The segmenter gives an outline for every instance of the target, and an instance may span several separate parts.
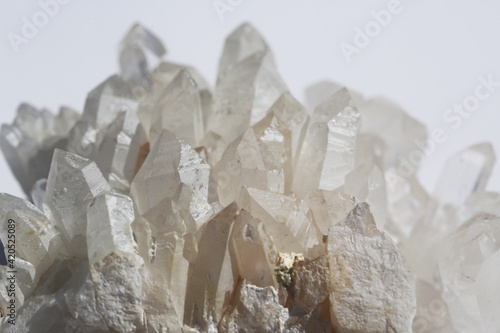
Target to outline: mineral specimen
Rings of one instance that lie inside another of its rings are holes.
[[[0,146],[29,201],[0,193],[0,234],[8,264],[0,267],[0,332],[19,333],[95,332],[99,333],[234,332],[374,332],[499,332],[500,282],[500,194],[484,191],[496,158],[489,144],[477,144],[451,157],[433,195],[426,192],[406,162],[426,139],[426,128],[390,101],[380,98],[368,99],[333,82],[323,81],[307,89],[306,108],[291,94],[278,73],[272,52],[262,36],[248,23],[238,27],[226,40],[214,92],[194,68],[164,61],[166,50],[161,41],[144,27],[136,23],[120,43],[120,73],[106,79],[89,93],[81,115],[64,106],[57,116],[22,103],[13,124],[1,126]]]

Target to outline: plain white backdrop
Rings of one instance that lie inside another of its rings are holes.
[[[419,177],[426,188],[432,190],[447,157],[469,145],[485,141],[491,142],[500,157],[500,88],[479,105],[478,109],[453,130],[443,117],[446,111],[475,93],[479,76],[490,76],[500,83],[500,0],[400,0],[400,10],[385,27],[373,32],[368,46],[363,46],[348,62],[341,49],[342,43],[354,44],[357,29],[363,29],[374,20],[372,12],[387,9],[392,0],[310,0],[217,0],[147,1],[119,0],[95,1],[67,0],[44,23],[41,4],[34,0],[12,1],[0,0],[0,123],[10,123],[20,102],[28,102],[38,108],[46,107],[56,112],[61,104],[82,110],[87,92],[117,70],[117,46],[120,39],[134,22],[141,22],[163,40],[168,50],[167,60],[188,64],[197,68],[213,86],[225,37],[242,22],[249,21],[262,33],[273,50],[280,71],[291,91],[300,100],[304,100],[304,88],[321,80],[331,80],[352,88],[367,96],[382,95],[396,102],[415,118],[427,125],[428,129],[441,128],[446,130],[449,139],[437,146],[433,155],[426,158],[419,172]],[[23,196],[4,159],[0,158],[0,191]],[[15,34],[24,38],[23,25],[36,19],[42,27],[19,45],[17,54],[11,40]],[[500,192],[500,162],[495,167],[488,189]]]

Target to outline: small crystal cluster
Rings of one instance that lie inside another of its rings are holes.
[[[0,134],[0,146],[30,201],[4,194],[0,195],[0,240],[7,245],[11,220],[15,223],[16,242],[15,325],[10,324],[9,266],[0,266],[0,289],[1,333],[118,332],[295,332],[499,332],[500,324],[500,194],[484,192],[495,158],[489,144],[478,144],[450,158],[434,194],[429,196],[413,174],[405,172],[405,164],[426,138],[426,128],[385,98],[368,99],[327,81],[306,90],[309,111],[292,96],[278,73],[269,46],[250,24],[243,24],[227,38],[214,91],[194,68],[159,60],[167,52],[160,41],[142,26],[136,24],[120,43],[120,74],[108,78],[88,94],[82,115],[64,106],[57,115],[22,104],[12,125],[3,125]]]

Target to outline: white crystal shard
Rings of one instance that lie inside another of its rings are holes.
[[[312,115],[302,147],[294,179],[293,190],[299,197],[303,197],[311,190],[317,188],[327,190],[333,190],[340,186],[344,183],[344,178],[354,167],[354,152],[356,137],[360,124],[360,116],[352,101],[350,96],[346,89],[342,89],[316,108]]]
[[[357,205],[341,223],[331,227],[328,239],[328,255],[330,259],[330,293],[331,315],[334,328],[340,332],[410,332],[413,318],[416,310],[415,289],[415,283],[414,279],[397,247],[387,235],[377,229],[367,204],[363,203]]]
[[[50,172],[48,177],[46,193],[44,197],[44,212],[56,227],[61,234],[66,245],[71,254],[80,257],[86,257],[87,247],[86,240],[87,218],[87,207],[94,198],[111,189],[95,163],[82,157],[60,150],[55,150]]]
[[[198,231],[220,208],[215,187],[211,175],[211,168],[199,155],[195,150],[186,143],[167,130],[164,129],[132,183],[131,188],[131,195],[138,208],[138,213],[145,218],[159,230],[163,232],[176,231],[182,234],[187,231],[193,233]]]

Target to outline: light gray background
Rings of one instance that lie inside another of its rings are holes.
[[[59,11],[16,55],[8,39],[9,32],[21,34],[22,17],[29,19],[41,9],[40,4],[32,0],[14,1],[0,0],[0,121],[11,123],[19,102],[24,101],[56,111],[62,103],[82,111],[87,92],[117,70],[117,43],[134,22],[139,21],[148,27],[163,40],[169,51],[166,59],[195,66],[214,86],[218,61],[225,37],[242,22],[249,21],[260,30],[272,48],[281,73],[294,95],[302,101],[304,87],[323,79],[335,80],[368,96],[383,95],[395,101],[430,129],[443,127],[447,130],[448,138],[424,163],[418,175],[426,188],[432,189],[447,157],[469,145],[483,141],[491,141],[500,156],[500,88],[456,130],[450,130],[442,118],[446,110],[473,93],[478,83],[477,77],[491,74],[500,82],[500,1],[470,0],[401,0],[402,12],[393,16],[390,24],[348,64],[339,47],[341,42],[353,43],[355,27],[363,27],[372,20],[371,11],[385,9],[391,1],[285,0],[220,0],[235,5],[232,11],[225,13],[223,21],[218,16],[212,0],[152,1],[113,0],[99,1],[73,0],[61,6]],[[0,158],[0,191],[22,196],[21,191],[3,158]],[[500,191],[500,168],[497,163],[488,189]]]

